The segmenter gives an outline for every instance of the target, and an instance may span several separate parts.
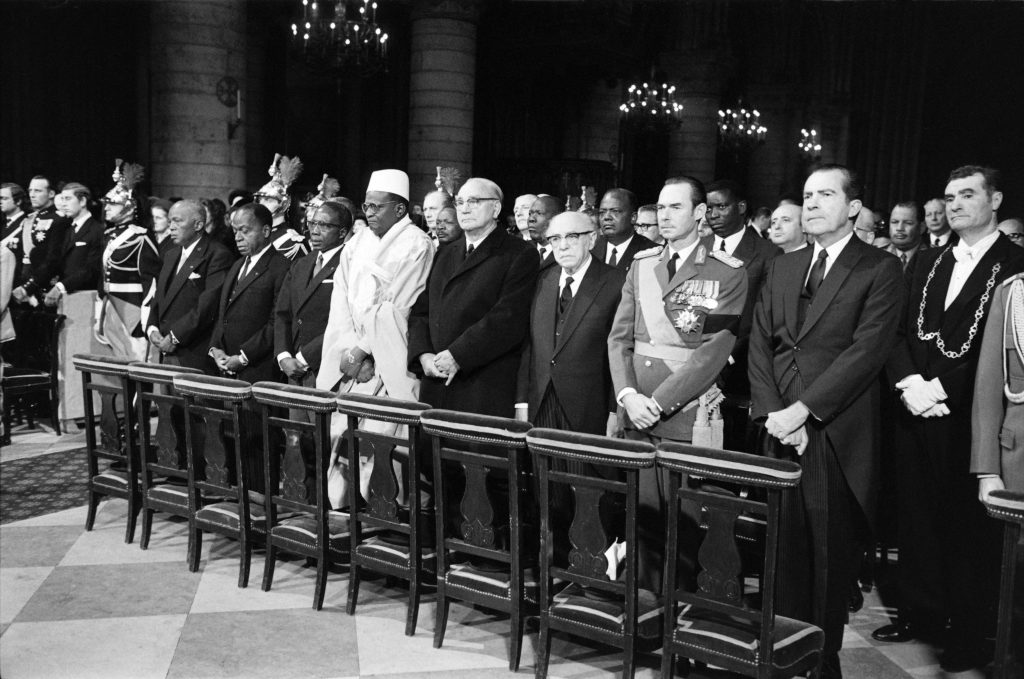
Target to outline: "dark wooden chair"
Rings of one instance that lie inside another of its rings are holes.
[[[330,418],[336,407],[336,395],[332,392],[270,382],[258,382],[252,386],[253,396],[259,407],[262,425],[263,453],[266,481],[265,507],[267,532],[267,545],[262,587],[265,592],[271,589],[278,550],[316,560],[317,571],[313,602],[315,611],[322,608],[330,565],[348,562],[350,544],[348,516],[331,510],[327,492],[328,467],[331,455]],[[307,470],[303,450],[304,446],[311,446],[315,465],[314,484],[307,484]],[[283,440],[283,450],[277,442]],[[286,409],[288,416],[280,416]]]
[[[676,656],[705,663],[753,677],[789,677],[809,672],[818,677],[824,634],[818,627],[774,614],[774,603],[781,497],[798,485],[802,469],[794,462],[681,444],[662,443],[657,450],[658,465],[669,472],[669,486],[665,560],[666,564],[662,677],[671,677]],[[693,593],[679,586],[677,568],[682,503],[694,503],[699,507],[706,527],[698,552],[697,590]],[[741,553],[742,543],[740,517],[757,516],[766,519],[760,606],[754,607],[745,595]],[[765,501],[744,497],[720,491],[715,482],[763,490]]]
[[[1006,490],[992,491],[984,503],[989,515],[1005,522],[1002,561],[1002,567],[993,679],[1010,679],[1024,676],[1024,619],[1020,616],[1024,606],[1024,590],[1017,581],[1018,568],[1024,560],[1024,493]],[[1013,618],[1016,607],[1018,619]]]
[[[536,663],[536,678],[547,677],[552,631],[556,630],[623,649],[623,677],[633,677],[635,670],[639,639],[659,639],[661,608],[654,594],[638,589],[637,513],[640,470],[653,467],[656,448],[646,443],[547,429],[532,429],[527,438],[539,484],[540,527],[540,630]],[[603,496],[623,503],[625,508],[624,527],[625,551],[623,576],[613,580],[608,576],[609,562],[606,552],[612,543],[601,520],[601,504]],[[552,498],[561,489],[570,492],[573,502],[567,559],[558,558],[552,532]],[[553,589],[554,579],[563,581],[557,594]]]
[[[59,414],[59,382],[58,341],[66,316],[46,310],[19,309],[11,307],[12,317],[19,336],[15,340],[0,344],[0,359],[5,365],[0,385],[3,395],[3,407],[4,443],[10,443],[10,435],[13,413],[18,412],[27,422],[30,428],[34,427],[34,417],[35,399],[44,393],[48,402],[51,425],[58,436],[62,433]]]
[[[250,384],[237,380],[196,375],[178,375],[173,377],[174,390],[184,398],[186,410],[185,425],[187,454],[189,502],[194,509],[189,518],[189,571],[198,572],[201,557],[203,532],[209,532],[232,538],[239,542],[240,556],[238,587],[248,586],[253,545],[265,543],[265,516],[262,497],[255,499],[250,496],[251,474],[254,467],[245,456],[260,456],[260,450],[245,450],[237,442],[242,439],[238,434],[250,418],[252,397]]]
[[[509,614],[511,627],[509,665],[512,671],[518,670],[526,615],[535,614],[537,609],[537,585],[535,572],[536,556],[536,526],[527,526],[527,506],[532,503],[526,471],[527,456],[526,435],[532,425],[515,420],[442,410],[428,410],[421,415],[422,432],[430,437],[433,451],[434,503],[437,544],[437,601],[434,646],[440,649],[444,637],[451,600],[463,601]],[[446,518],[446,508],[458,506],[460,511],[458,529]],[[459,563],[451,563],[451,556],[462,557]],[[454,489],[449,482],[449,478],[456,481]]]
[[[128,502],[125,543],[133,542],[138,515],[141,508],[141,492],[139,480],[139,463],[134,413],[130,405],[135,391],[128,374],[129,359],[77,353],[73,358],[73,365],[82,373],[88,477],[86,531],[92,531],[99,502],[104,497],[119,497]],[[98,415],[93,398],[97,394],[101,403]],[[100,460],[111,462],[111,466],[100,469]],[[117,416],[119,404],[124,413],[123,420]],[[95,376],[105,376],[109,381],[95,381]],[[97,442],[97,426],[100,434]]]
[[[349,505],[351,509],[351,558],[347,607],[348,614],[354,615],[363,568],[408,581],[408,605],[405,634],[411,637],[415,632],[421,588],[426,572],[436,572],[433,533],[433,512],[421,503],[423,492],[420,476],[420,415],[430,407],[425,404],[371,396],[347,394],[337,397],[337,410],[347,416],[348,428],[345,435],[348,452],[347,480],[349,485]],[[374,461],[365,505],[360,509],[360,456],[364,452]],[[378,423],[400,425],[396,436],[377,433],[365,428]],[[395,471],[396,463],[403,469],[401,482]],[[400,436],[402,426],[407,429],[406,436]],[[403,499],[400,485],[407,491]],[[364,429],[359,428],[361,418]]]
[[[140,549],[148,549],[155,511],[188,519],[195,509],[189,504],[187,455],[185,440],[185,398],[173,391],[173,376],[178,375],[203,375],[200,370],[185,367],[136,361],[129,365],[128,374],[135,387],[135,410],[139,433],[140,478],[142,498],[142,519]],[[158,411],[155,431],[151,422],[151,409],[155,406]]]

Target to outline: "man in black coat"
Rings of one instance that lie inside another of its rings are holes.
[[[274,332],[275,306],[279,290],[290,267],[290,261],[269,244],[272,216],[264,206],[255,203],[241,206],[231,215],[231,225],[241,257],[229,270],[222,288],[218,318],[211,339],[209,353],[221,372],[251,383],[263,380],[277,381],[281,375],[274,357]]]
[[[409,328],[409,369],[422,377],[420,399],[436,407],[507,417],[514,411],[517,372],[522,344],[527,335],[529,311],[538,275],[539,260],[535,247],[497,227],[503,196],[496,183],[482,178],[471,178],[459,190],[456,202],[463,237],[438,251],[425,289],[412,309]]]
[[[715,235],[714,249],[724,251],[743,262],[748,282],[748,292],[740,321],[736,342],[729,363],[723,371],[723,390],[726,394],[744,398],[750,395],[750,386],[747,374],[749,340],[753,316],[753,311],[770,264],[774,258],[782,253],[781,249],[761,236],[753,227],[745,226],[747,203],[738,184],[729,180],[718,180],[708,185],[708,225]],[[727,432],[726,448],[743,450],[743,438],[736,438],[743,433],[730,426]]]
[[[317,209],[307,224],[313,251],[310,256],[295,260],[284,281],[278,296],[274,334],[274,350],[278,364],[292,384],[315,387],[316,376],[320,369],[324,334],[328,321],[334,284],[334,277],[344,245],[352,224],[352,214],[339,203],[327,202]]]
[[[636,253],[657,247],[657,244],[635,231],[638,203],[635,193],[627,189],[614,188],[607,191],[602,198],[599,208],[600,234],[595,240],[592,253],[597,260],[626,272],[630,267]]]
[[[67,183],[61,193],[63,204],[62,212],[72,221],[64,236],[64,240],[59,250],[59,263],[54,273],[55,285],[45,294],[44,301],[48,306],[56,306],[61,297],[82,291],[95,291],[101,278],[101,262],[104,228],[103,223],[93,217],[87,208],[92,194],[87,187],[78,183]]]
[[[550,221],[564,210],[562,205],[555,197],[548,195],[543,195],[535,199],[528,212],[528,232],[532,241],[537,249],[540,259],[540,271],[544,271],[555,265],[552,249],[546,239],[546,234]]]
[[[865,547],[880,485],[878,435],[880,408],[879,374],[892,347],[903,300],[899,260],[853,236],[853,218],[860,211],[860,188],[853,173],[840,166],[824,166],[811,174],[804,185],[803,224],[815,245],[774,259],[756,306],[750,341],[749,368],[753,419],[765,418],[766,432],[787,446],[785,454],[800,462],[803,471],[799,488],[783,498],[776,612],[820,626],[825,634],[822,677],[841,677],[839,654],[847,615],[847,595]]]
[[[221,289],[234,258],[226,248],[204,233],[205,211],[198,201],[186,199],[174,204],[169,215],[170,231],[175,244],[164,259],[154,297],[151,302],[147,337],[161,356],[161,362],[195,368],[215,375],[215,366],[208,354],[211,334],[217,319]]]
[[[596,237],[590,217],[581,213],[573,212],[558,215],[552,221],[546,235],[559,265],[541,273],[531,309],[529,341],[523,354],[518,390],[517,417],[539,426],[602,435],[608,432],[609,415],[614,416],[616,408],[608,362],[607,342],[625,279],[625,271],[599,262],[590,252]]]
[[[1002,200],[997,171],[987,168],[967,165],[952,172],[945,190],[946,214],[959,240],[956,245],[922,250],[912,259],[905,276],[910,288],[908,307],[900,329],[900,337],[886,368],[890,384],[902,391],[902,399],[910,415],[906,442],[897,458],[899,576],[901,603],[899,623],[875,630],[874,637],[884,641],[900,641],[941,633],[948,618],[950,631],[940,663],[948,673],[983,666],[992,656],[984,650],[984,636],[993,632],[999,572],[999,529],[978,500],[978,478],[970,473],[972,400],[983,331],[994,291],[1004,280],[1024,270],[1024,252],[998,231],[996,212]]]
[[[28,195],[33,212],[27,215],[22,223],[22,251],[23,255],[20,285],[11,294],[17,302],[25,302],[30,297],[36,296],[40,298],[51,286],[51,280],[58,273],[66,232],[70,227],[70,220],[57,212],[54,205],[55,192],[48,177],[37,175],[30,181]]]

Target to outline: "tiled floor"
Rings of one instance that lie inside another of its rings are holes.
[[[83,531],[85,508],[77,508],[0,526],[0,673],[5,679],[101,677],[107,679],[254,677],[289,678],[368,677],[444,679],[529,676],[533,670],[536,634],[528,634],[519,675],[507,672],[508,620],[453,604],[443,649],[432,648],[434,601],[430,594],[423,599],[416,636],[404,637],[405,591],[385,589],[379,580],[364,583],[356,616],[344,614],[347,575],[330,575],[324,611],[311,609],[314,573],[296,561],[278,563],[272,592],[261,592],[262,556],[256,555],[249,588],[238,589],[236,546],[225,538],[206,537],[201,572],[189,573],[185,563],[186,533],[184,524],[157,517],[149,551],[123,542],[126,503],[113,499],[102,504],[92,533]],[[880,645],[870,639],[869,632],[889,619],[873,592],[847,629],[842,659],[845,676],[852,679],[904,679],[942,676],[935,653],[923,644]],[[596,678],[618,676],[621,665],[615,652],[556,637],[553,644],[550,677]],[[658,657],[646,656],[637,677],[658,677]],[[708,671],[694,677],[720,677],[724,674]],[[982,673],[966,673],[958,677],[980,679]]]

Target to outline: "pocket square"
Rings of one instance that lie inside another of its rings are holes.
[[[323,280],[321,284],[333,284],[334,281],[333,278],[328,278],[324,280]]]
[[[202,278],[202,277],[199,273],[193,272],[189,274],[188,279],[191,280],[197,280]]]
[[[81,246],[86,246],[88,243],[84,241],[76,241],[75,244],[76,247]]]

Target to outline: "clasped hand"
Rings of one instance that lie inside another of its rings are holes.
[[[429,377],[437,378],[446,380],[445,385],[449,386],[460,368],[457,362],[449,350],[445,350],[435,354],[429,353],[425,353],[420,356],[420,363],[425,375]]]
[[[781,410],[769,413],[765,426],[768,433],[781,441],[784,445],[791,445],[795,447],[798,455],[802,455],[808,443],[808,437],[805,424],[810,412],[801,402],[797,402]]]
[[[642,429],[652,428],[661,418],[661,408],[653,398],[639,393],[631,393],[622,397],[622,404],[631,422],[636,426]]]
[[[902,391],[901,398],[908,411],[913,415],[927,418],[944,416],[950,414],[949,408],[944,402],[947,396],[938,378],[927,381],[917,374],[906,377],[894,386]]]

